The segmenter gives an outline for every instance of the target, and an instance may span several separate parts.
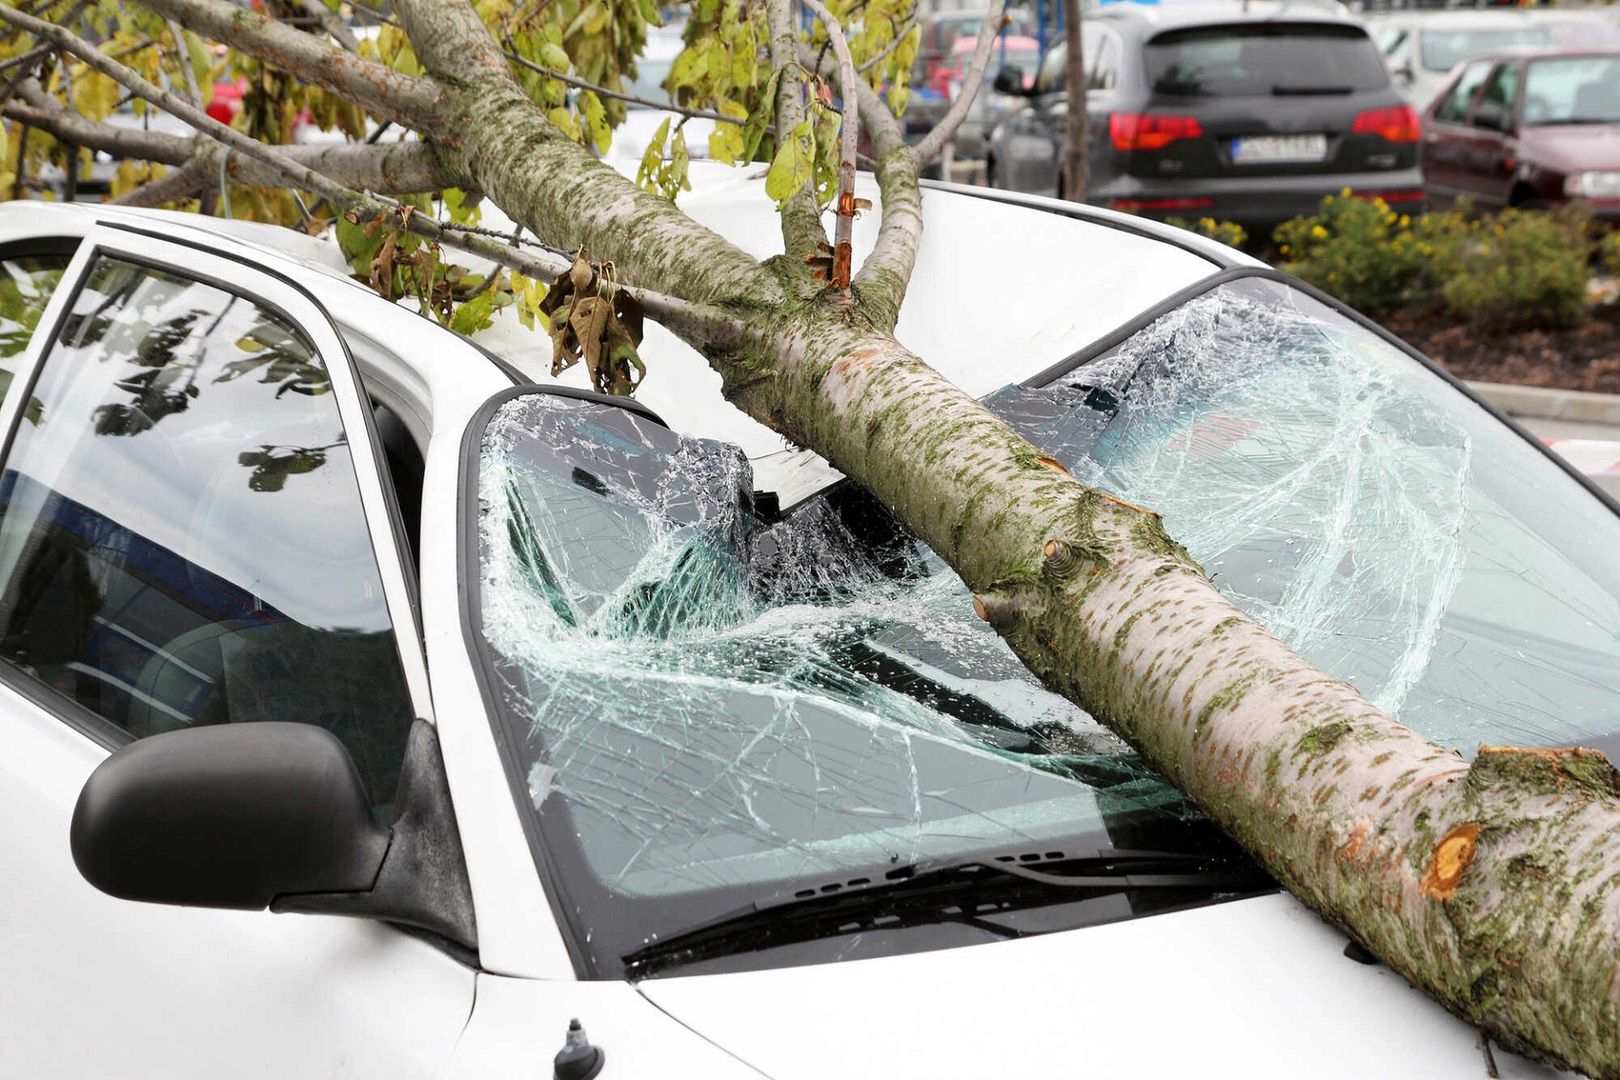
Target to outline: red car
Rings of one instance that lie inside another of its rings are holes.
[[[1509,206],[1554,206],[1577,198],[1588,201],[1599,218],[1620,219],[1620,47],[1599,48],[1518,48],[1479,56],[1459,65],[1425,114],[1422,164],[1431,206],[1445,207],[1464,195],[1483,210]]]

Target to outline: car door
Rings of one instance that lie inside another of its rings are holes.
[[[1467,143],[1472,136],[1469,119],[1474,100],[1491,70],[1490,61],[1477,61],[1468,65],[1439,97],[1430,111],[1424,129],[1424,150],[1422,162],[1427,192],[1432,204],[1438,208],[1450,207],[1462,191]]]
[[[1509,200],[1517,142],[1514,130],[1521,66],[1516,62],[1503,62],[1493,68],[1474,106],[1467,128],[1457,135],[1459,147],[1456,188],[1483,209],[1504,207]]]
[[[0,1075],[37,1077],[428,1076],[446,1063],[471,1009],[475,971],[428,938],[368,920],[170,907],[123,901],[100,893],[80,878],[69,851],[69,822],[82,784],[110,750],[143,736],[202,724],[265,720],[316,723],[335,733],[355,759],[379,816],[387,821],[407,732],[415,716],[432,719],[418,634],[360,390],[350,359],[324,311],[293,282],[230,253],[176,243],[121,227],[96,226],[71,256],[25,282],[25,317],[0,324],[0,341],[21,342],[0,420],[7,437],[0,477],[0,860],[8,887],[0,924]]]

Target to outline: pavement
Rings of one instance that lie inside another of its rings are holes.
[[[1476,392],[1517,420],[1554,450],[1609,493],[1620,499],[1620,395],[1476,382],[1469,384]]]

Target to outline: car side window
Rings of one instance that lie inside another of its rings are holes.
[[[1490,70],[1490,62],[1477,62],[1467,67],[1446,97],[1436,109],[1435,116],[1437,120],[1455,123],[1466,122],[1473,97]]]
[[[1488,80],[1473,113],[1472,121],[1474,126],[1495,130],[1506,130],[1510,124],[1518,80],[1518,67],[1514,64],[1502,64],[1495,69]]]
[[[226,289],[123,260],[103,256],[93,262],[33,387],[38,410],[21,421],[0,473],[0,659],[135,738],[210,723],[293,720],[323,726],[345,742],[377,804],[391,801],[413,713],[343,427],[324,365],[296,327],[278,313]]]
[[[1116,85],[1120,51],[1117,42],[1112,35],[1096,31],[1094,35],[1101,39],[1099,48],[1088,64],[1088,87],[1092,89],[1106,90],[1111,89]]]

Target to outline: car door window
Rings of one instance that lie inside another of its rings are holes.
[[[1490,130],[1505,131],[1510,125],[1518,78],[1518,65],[1504,64],[1497,67],[1487,81],[1474,111],[1472,119],[1474,126]]]
[[[1466,121],[1472,99],[1489,72],[1491,65],[1487,62],[1478,62],[1467,67],[1436,110],[1434,119],[1454,123],[1462,123]]]
[[[102,256],[92,263],[39,370],[35,422],[20,424],[0,475],[0,658],[101,720],[136,737],[198,725],[241,721],[296,721],[322,725],[344,741],[377,801],[391,799],[413,713],[337,403],[323,363],[295,326],[275,311],[223,288],[122,260]]]
[[[1089,66],[1088,86],[1092,89],[1105,90],[1111,89],[1116,85],[1120,50],[1116,41],[1110,34],[1098,33],[1101,41],[1099,50]]]

